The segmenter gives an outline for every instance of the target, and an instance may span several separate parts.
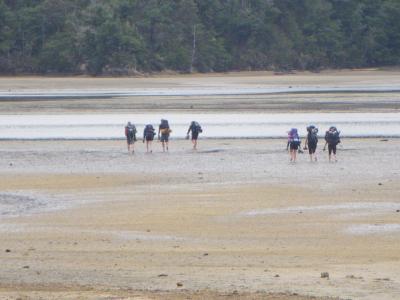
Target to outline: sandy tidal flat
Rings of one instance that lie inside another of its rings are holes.
[[[310,163],[306,154],[300,155],[297,164],[289,164],[284,140],[200,140],[200,151],[192,152],[188,141],[171,141],[170,153],[162,153],[160,144],[154,143],[154,154],[145,154],[143,145],[138,143],[135,155],[127,155],[124,141],[1,141],[0,146],[0,245],[0,298],[36,297],[73,299],[78,297],[92,299],[115,297],[139,299],[223,299],[228,296],[233,299],[292,299],[305,299],[309,296],[349,299],[398,299],[400,294],[400,193],[398,187],[400,177],[398,155],[400,140],[360,139],[345,139],[338,151],[339,162],[330,164],[320,146],[318,163]],[[329,279],[321,278],[321,272],[329,272]]]

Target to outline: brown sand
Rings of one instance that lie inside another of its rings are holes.
[[[47,99],[30,99],[5,101],[3,98],[0,104],[0,113],[4,114],[17,113],[89,113],[157,111],[189,111],[193,112],[218,111],[263,111],[267,112],[292,111],[342,111],[363,112],[371,110],[375,112],[396,111],[400,109],[400,93],[322,93],[301,93],[250,95],[202,96],[157,96],[147,97],[139,96],[91,99],[58,99],[54,102]],[[337,88],[378,87],[400,88],[400,71],[354,70],[323,72],[319,74],[304,72],[291,75],[277,76],[270,72],[251,72],[205,75],[159,76],[144,78],[92,78],[84,77],[62,78],[30,77],[0,77],[0,92],[26,92],[30,91],[43,92],[70,90],[89,91],[115,91],[163,89],[193,89],[266,88]]]
[[[339,163],[329,164],[321,151],[319,163],[309,163],[306,155],[302,155],[296,165],[289,164],[287,154],[282,150],[283,140],[249,140],[201,141],[201,149],[196,153],[191,152],[187,141],[173,141],[170,153],[144,154],[141,144],[134,156],[126,155],[123,141],[38,142],[4,141],[0,143],[1,158],[0,189],[2,198],[9,201],[9,215],[0,216],[0,298],[91,299],[281,299],[310,299],[299,295],[361,299],[397,299],[400,294],[400,266],[399,193],[400,164],[396,158],[400,140],[381,141],[376,139],[361,140],[343,140],[344,148],[339,150]],[[7,196],[30,198],[29,204],[12,210],[15,204]],[[329,272],[330,279],[321,278],[321,272]]]
[[[400,140],[392,139],[386,142],[378,139],[345,139],[339,151],[339,163],[331,164],[319,149],[319,163],[309,163],[307,155],[301,155],[296,165],[289,164],[283,140],[201,140],[198,153],[191,152],[187,141],[172,141],[170,154],[159,153],[160,146],[155,144],[155,154],[145,155],[140,144],[134,157],[127,155],[125,141],[0,141],[0,243],[0,299],[255,299],[300,300],[330,297],[345,299],[400,299],[400,178],[398,154]],[[110,99],[0,101],[0,113],[91,113],[169,110],[195,110],[200,113],[216,110],[245,111],[399,111],[399,93],[360,93],[312,94],[194,97],[133,97]],[[236,87],[304,87],[399,86],[400,71],[363,70],[326,72],[319,74],[306,73],[278,76],[266,72],[143,78],[40,78],[34,77],[0,78],[0,91],[17,91],[63,89],[102,89]],[[321,272],[329,272],[329,279],[321,278]]]

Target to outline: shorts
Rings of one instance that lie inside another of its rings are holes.
[[[308,144],[308,148],[309,154],[314,154],[316,152],[317,144]]]
[[[153,141],[154,139],[154,135],[149,135],[145,137],[145,140],[148,141]]]
[[[133,144],[136,140],[135,136],[127,136],[127,144],[129,145]]]
[[[198,138],[199,132],[192,132],[192,138],[190,139],[194,140],[197,140]]]
[[[168,142],[169,140],[169,134],[161,134],[160,141],[163,142]]]
[[[298,142],[290,142],[290,150],[298,150],[300,145],[299,144]]]
[[[332,151],[335,156],[336,154],[336,146],[338,145],[334,144],[328,144],[328,151],[330,156],[332,153]]]

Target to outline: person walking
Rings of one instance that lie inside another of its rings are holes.
[[[193,146],[193,150],[197,150],[197,142],[199,134],[203,132],[201,127],[199,123],[195,121],[192,121],[188,129],[187,134],[187,139],[189,139],[189,134],[191,131],[191,139]]]
[[[315,161],[317,161],[317,157],[316,152],[318,140],[318,128],[317,128],[313,125],[311,125],[306,128],[307,130],[307,137],[306,137],[304,150],[306,150],[308,149],[311,163],[312,162]]]
[[[288,135],[287,150],[291,151],[290,152],[290,162],[296,162],[297,158],[297,151],[299,150],[301,143],[297,128],[292,128],[289,132],[288,130]]]
[[[152,141],[154,140],[155,132],[154,128],[151,124],[147,124],[144,129],[143,136],[143,142],[144,144],[146,140],[146,152],[148,153],[152,153]]]
[[[129,153],[134,153],[134,143],[137,141],[136,136],[137,131],[135,125],[130,122],[129,121],[125,127],[125,134],[127,141],[128,154]]]
[[[337,145],[341,142],[340,137],[340,131],[338,131],[336,127],[332,126],[331,126],[327,132],[326,130],[325,139],[326,142],[323,149],[325,152],[326,148],[326,145],[328,145],[328,150],[329,162],[333,161],[337,162],[336,152],[337,148]]]
[[[172,132],[169,126],[168,120],[162,119],[161,118],[161,122],[159,126],[158,133],[158,138],[161,142],[162,144],[163,152],[167,151],[168,153],[169,148],[168,146],[170,133]]]

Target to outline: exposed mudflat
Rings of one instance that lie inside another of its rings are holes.
[[[330,299],[400,299],[400,182],[399,139],[342,139],[337,163],[329,163],[321,141],[318,148],[318,162],[310,163],[306,153],[299,155],[297,164],[289,163],[285,140],[269,139],[199,140],[199,151],[192,151],[189,141],[171,139],[170,153],[161,153],[161,144],[154,142],[152,154],[144,154],[144,144],[135,144],[135,155],[128,155],[124,140],[0,141],[0,299],[266,299],[289,300]],[[4,99],[0,100],[0,115],[49,115],[94,114],[187,112],[208,113],[218,110],[224,113],[259,112],[385,112],[398,113],[400,98],[398,92],[314,92],[323,89],[354,89],[358,87],[392,90],[399,87],[400,72],[364,70],[298,74],[279,76],[268,73],[250,73],[142,78],[0,78],[0,92],[13,93],[78,90],[83,91],[131,90],[268,89],[309,89],[310,93],[255,94],[243,95],[141,96],[59,99]]]
[[[228,296],[235,299],[310,299],[305,296],[362,299],[396,299],[399,294],[400,212],[399,192],[400,166],[397,157],[400,140],[360,139],[345,139],[338,151],[338,163],[329,163],[325,152],[319,148],[319,162],[310,164],[307,154],[300,154],[297,164],[289,163],[284,140],[201,140],[198,152],[190,151],[190,142],[171,140],[170,153],[162,153],[160,144],[154,143],[154,154],[145,154],[143,144],[137,144],[135,155],[128,155],[123,141],[1,141],[0,146],[0,186],[1,192],[0,237],[2,248],[0,252],[0,297],[86,298],[113,297],[140,299],[221,299]],[[329,272],[329,279],[321,278],[323,272]]]

